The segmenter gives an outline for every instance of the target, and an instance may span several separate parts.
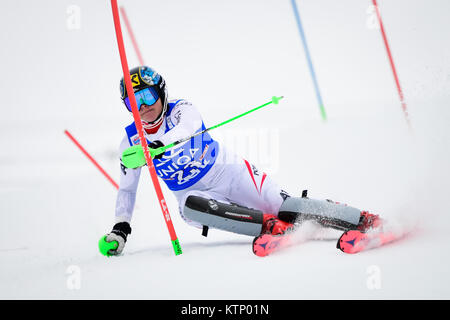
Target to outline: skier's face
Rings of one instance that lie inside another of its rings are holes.
[[[141,119],[147,122],[152,122],[156,120],[158,118],[162,111],[162,106],[161,99],[158,99],[154,104],[150,106],[143,104],[142,105],[139,111]]]

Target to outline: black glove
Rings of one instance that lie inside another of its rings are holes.
[[[117,241],[118,245],[116,249],[115,250],[111,250],[108,252],[112,255],[119,255],[123,251],[127,238],[128,235],[131,234],[131,230],[132,230],[129,223],[127,222],[119,222],[121,223],[117,223],[113,226],[113,230],[108,234],[107,235],[105,240],[108,242]]]
[[[164,145],[161,141],[157,140],[156,140],[152,142],[147,146],[152,149],[156,149],[164,146]],[[162,153],[157,155],[153,158],[156,159],[161,159],[164,153]]]

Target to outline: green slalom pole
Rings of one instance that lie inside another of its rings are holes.
[[[271,101],[250,110],[232,118],[218,124],[187,137],[176,141],[170,144],[154,149],[149,147],[149,151],[152,158],[160,154],[164,154],[166,150],[174,147],[197,136],[226,124],[244,116],[271,104],[277,104],[284,96],[279,97],[273,96]],[[135,168],[140,167],[146,164],[143,151],[141,145],[135,145],[125,150],[122,155],[122,161],[125,167],[130,168]]]

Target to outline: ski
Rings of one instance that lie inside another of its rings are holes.
[[[254,238],[253,243],[253,253],[260,257],[264,257],[282,248],[289,246],[290,242],[290,234],[277,235],[267,234],[263,234]]]
[[[339,239],[337,243],[337,248],[344,252],[344,253],[353,254],[363,251],[379,247],[399,239],[404,236],[402,234],[397,234],[393,232],[376,231],[376,230],[371,231],[368,233],[364,233],[360,231],[356,230],[350,230],[343,233]]]

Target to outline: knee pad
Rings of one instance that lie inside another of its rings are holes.
[[[190,195],[186,200],[184,208],[184,216],[189,219],[198,223],[204,226],[245,235],[253,236],[257,236],[261,233],[263,220],[263,212],[255,209],[248,208],[234,204],[228,204],[211,199],[204,198],[199,196]]]
[[[319,223],[323,226],[343,230],[347,230],[351,228],[355,228],[358,225],[360,217],[360,210],[356,208],[326,200],[317,200],[304,197],[288,197],[282,204],[279,210],[278,216],[281,220],[292,223],[300,223],[307,220],[312,220]]]

